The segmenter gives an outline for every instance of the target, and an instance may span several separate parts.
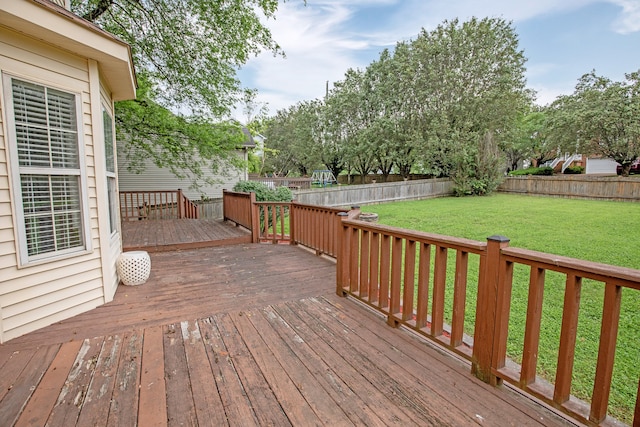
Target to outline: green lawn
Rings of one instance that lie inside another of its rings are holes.
[[[486,197],[444,198],[366,206],[361,210],[379,213],[379,222],[388,225],[483,241],[489,236],[498,234],[510,238],[512,246],[609,264],[640,269],[640,203],[580,200],[498,194]],[[610,414],[631,424],[640,373],[640,291],[624,290],[610,407]],[[603,285],[585,280],[583,284],[572,394],[587,400],[592,392],[600,329],[603,295]],[[565,279],[556,273],[547,273],[538,368],[540,374],[553,381],[555,373]],[[509,357],[516,361],[521,359],[529,270],[520,265],[515,271],[508,348]],[[473,333],[476,288],[470,283],[467,295],[466,333]],[[477,277],[477,263],[470,265],[469,278]],[[452,286],[448,285],[448,299],[452,294]]]

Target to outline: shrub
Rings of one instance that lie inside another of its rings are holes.
[[[233,186],[233,191],[240,192],[253,192],[256,196],[256,201],[290,202],[293,198],[291,190],[286,187],[277,187],[274,189],[269,188],[266,184],[254,181],[239,181]],[[264,211],[268,207],[263,207],[265,208],[260,210],[260,218],[261,230],[264,226]],[[270,213],[267,216],[268,227],[272,226],[273,219]],[[276,222],[280,217],[280,213],[279,209],[276,209]],[[285,210],[285,217],[288,213],[288,207]]]
[[[256,196],[256,201],[283,201],[287,202],[292,200],[293,196],[291,190],[286,187],[278,187],[274,189],[269,188],[266,184],[255,181],[239,181],[233,186],[233,191],[240,192],[254,192]]]
[[[582,174],[584,171],[584,167],[580,166],[570,166],[565,169],[564,174]]]
[[[511,176],[536,175],[544,175],[549,176],[553,175],[553,168],[549,167],[531,167],[526,169],[516,170],[509,172],[510,177]]]

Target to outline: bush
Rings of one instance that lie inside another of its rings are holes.
[[[544,175],[549,176],[553,175],[553,168],[549,167],[531,167],[526,169],[516,170],[509,172],[510,177],[511,176],[536,175]]]
[[[239,181],[233,186],[233,191],[238,192],[254,192],[256,196],[256,201],[283,201],[287,202],[293,200],[293,195],[290,189],[286,187],[278,187],[274,189],[269,188],[266,184],[255,181]]]
[[[293,195],[290,189],[286,187],[277,187],[274,189],[269,188],[266,184],[254,181],[240,181],[233,186],[233,191],[238,192],[255,193],[256,197],[256,201],[283,202],[289,202],[293,199]],[[261,230],[264,226],[265,214],[265,210],[271,211],[271,208],[264,207],[260,209],[260,224]],[[273,220],[272,215],[268,213],[267,218],[268,227],[273,226]],[[280,210],[276,208],[276,222],[280,217]],[[285,216],[288,215],[288,207],[285,210]]]
[[[565,169],[564,174],[582,174],[584,171],[584,167],[580,166],[570,166]]]

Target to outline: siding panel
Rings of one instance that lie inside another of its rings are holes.
[[[118,157],[118,185],[120,191],[144,191],[173,190],[182,189],[184,194],[191,200],[200,200],[203,195],[209,198],[221,198],[223,189],[231,190],[236,183],[241,180],[246,179],[245,171],[234,169],[230,166],[227,176],[210,172],[205,174],[207,178],[215,180],[220,184],[203,186],[202,191],[197,191],[190,189],[191,183],[189,180],[182,180],[176,177],[167,169],[160,169],[150,160],[145,160],[145,171],[141,174],[135,174],[127,170],[129,163],[124,155],[119,152]],[[241,159],[244,153],[238,152],[238,155]]]

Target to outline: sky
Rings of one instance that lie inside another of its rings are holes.
[[[519,45],[527,60],[527,86],[537,92],[537,103],[545,106],[561,94],[572,94],[579,77],[592,71],[616,81],[623,81],[625,73],[640,70],[640,0],[524,0],[520,1],[506,0],[306,0],[289,0],[281,4],[274,19],[265,21],[275,40],[284,50],[286,58],[266,53],[250,60],[238,74],[244,86],[258,89],[257,104],[267,106],[270,115],[304,100],[323,98],[328,81],[330,89],[333,82],[343,80],[345,72],[350,68],[365,69],[386,48],[393,49],[397,42],[415,39],[422,28],[430,31],[447,19],[465,21],[472,17],[501,18],[511,22],[519,38]],[[238,112],[238,119],[245,122],[247,117]]]

